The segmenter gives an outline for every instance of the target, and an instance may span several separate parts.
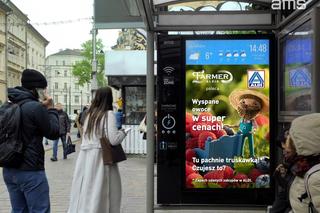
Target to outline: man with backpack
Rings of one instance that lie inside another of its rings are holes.
[[[7,108],[0,107],[0,130],[0,153],[14,153],[10,156],[19,156],[21,157],[11,158],[10,157],[0,159],[0,164],[3,168],[3,177],[9,193],[12,207],[12,212],[50,213],[49,187],[45,172],[44,163],[44,150],[42,142],[43,137],[53,140],[59,138],[59,124],[57,111],[53,107],[53,99],[46,94],[47,81],[44,76],[39,72],[31,69],[27,69],[22,72],[21,82],[22,86],[8,89],[8,98]],[[19,113],[15,113],[14,116],[9,119],[5,116],[6,112],[12,111],[13,107]],[[15,150],[8,150],[8,147],[13,147],[11,143],[15,143],[15,147],[22,147]],[[5,131],[1,130],[6,129],[6,125],[11,126]],[[16,122],[11,122],[11,119],[18,121]],[[13,128],[17,131],[9,131]]]

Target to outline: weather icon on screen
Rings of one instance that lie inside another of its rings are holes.
[[[244,52],[241,52],[240,55],[242,57],[246,57],[248,55]]]
[[[234,52],[233,55],[233,57],[239,57],[239,53],[238,52]]]
[[[226,53],[226,57],[232,57],[232,53],[228,52]]]
[[[193,53],[189,56],[189,60],[199,60],[200,56],[200,53],[198,52],[194,53]]]

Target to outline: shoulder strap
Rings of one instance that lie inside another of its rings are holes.
[[[106,135],[105,133],[106,131],[109,138],[108,129],[108,113],[107,111],[105,118],[105,123],[103,125],[102,133],[102,137],[106,137]]]
[[[304,177],[304,181],[306,192],[309,198],[311,203],[312,203],[312,199],[308,185],[308,183],[310,176],[317,172],[318,171],[320,171],[320,163],[315,165],[307,171]]]
[[[19,101],[14,104],[18,104],[20,107],[27,102],[31,101],[29,99],[26,99]]]

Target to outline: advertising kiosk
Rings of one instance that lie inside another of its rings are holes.
[[[158,203],[163,204],[179,204],[183,203],[212,204],[257,205],[268,205],[274,200],[274,184],[270,176],[274,166],[274,144],[276,121],[276,80],[277,76],[274,69],[274,40],[272,36],[265,35],[195,36],[180,36],[158,35],[158,90],[159,94],[158,105],[157,149],[158,153],[157,173],[158,179],[157,193]]]

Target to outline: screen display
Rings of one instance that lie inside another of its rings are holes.
[[[269,80],[270,52],[268,39],[216,39],[214,40],[186,40],[185,47],[185,64],[186,76],[185,81],[186,89],[185,104],[186,108],[185,127],[186,136],[185,143],[185,185],[185,189],[202,188],[270,188],[269,166],[270,168],[269,115]]]
[[[280,81],[282,82],[280,85],[280,92],[281,102],[280,106],[282,111],[294,112],[305,112],[311,111],[311,91],[312,77],[311,73],[312,67],[312,43],[311,24],[309,20],[295,30],[286,35],[282,40],[281,45],[282,55],[281,72]]]

